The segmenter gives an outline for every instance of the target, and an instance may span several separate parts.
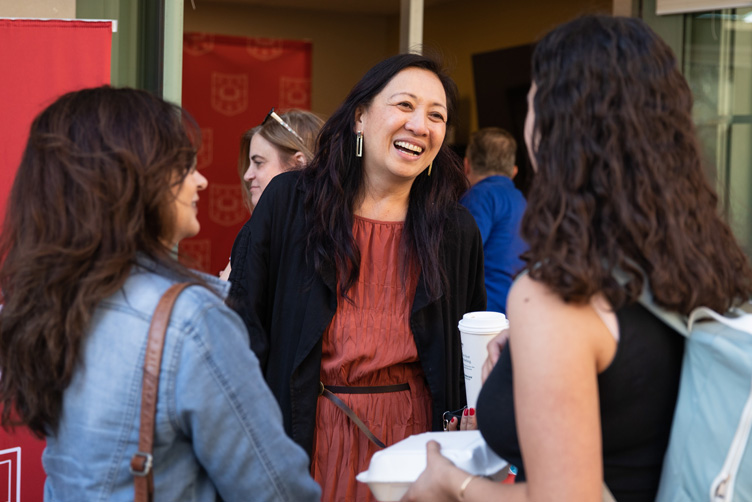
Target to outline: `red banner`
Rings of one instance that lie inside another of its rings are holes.
[[[0,67],[5,69],[0,84],[0,126],[0,187],[0,218],[4,217],[7,199],[28,135],[29,126],[36,115],[59,96],[73,90],[110,83],[110,62],[112,27],[110,22],[98,22],[47,20],[0,20]],[[43,497],[44,474],[41,463],[44,442],[35,438],[21,427],[13,435],[0,430],[0,490],[0,499],[11,501],[41,501]]]
[[[0,429],[0,501],[17,502],[42,502],[45,476],[41,461],[42,454],[46,443],[32,435],[26,428],[18,427],[12,435]]]
[[[110,83],[112,24],[108,22],[97,22],[54,20],[18,20],[0,19],[0,68],[4,69],[0,83],[0,160],[0,222],[4,216],[8,195],[27,140],[30,124],[35,116],[62,94],[78,89],[102,85]],[[45,443],[35,438],[25,429],[18,427],[13,435],[0,429],[0,501],[19,502],[42,502],[45,475],[41,463],[41,456]]]
[[[260,124],[272,106],[281,111],[291,108],[310,109],[311,43],[274,39],[235,37],[195,33],[186,33],[184,37],[183,84],[183,107],[196,119],[202,130],[203,143],[197,159],[198,167],[209,182],[208,190],[199,193],[199,216],[201,231],[198,236],[183,241],[180,245],[180,254],[194,260],[197,268],[215,275],[226,266],[235,237],[249,215],[243,203],[237,168],[240,137],[244,131]]]
[[[0,19],[0,68],[4,69],[0,83],[0,167],[0,222],[4,216],[7,199],[28,135],[29,127],[34,117],[59,96],[70,91],[110,83],[110,69],[112,26],[110,22],[100,22],[49,20]]]

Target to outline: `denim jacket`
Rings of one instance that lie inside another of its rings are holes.
[[[154,447],[155,501],[251,501],[319,501],[321,489],[309,475],[309,461],[303,450],[284,434],[280,409],[262,377],[256,357],[250,349],[248,335],[242,320],[223,303],[223,299],[203,287],[191,286],[180,295],[172,313],[165,341],[159,384]],[[139,419],[143,365],[148,329],[157,301],[170,285],[179,280],[154,264],[143,261],[132,272],[122,289],[99,303],[80,351],[80,361],[70,384],[63,393],[63,408],[58,431],[49,435],[42,461],[46,472],[45,501],[133,501],[133,478],[129,471],[130,458],[138,449]],[[206,275],[206,282],[225,295],[228,284]]]

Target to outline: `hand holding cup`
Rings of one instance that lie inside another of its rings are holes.
[[[476,410],[473,408],[465,408],[456,412],[452,412],[453,416],[445,422],[445,431],[471,430],[478,430]],[[445,412],[448,414],[451,412]]]

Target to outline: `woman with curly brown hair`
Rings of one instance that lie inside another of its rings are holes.
[[[166,332],[154,422],[153,454],[148,455],[156,500],[206,501],[225,500],[320,500],[320,489],[307,473],[308,462],[303,450],[285,436],[278,405],[265,385],[242,322],[221,300],[229,285],[216,278],[189,271],[176,260],[173,251],[179,240],[199,232],[196,203],[208,181],[196,170],[195,129],[182,110],[144,91],[103,87],[67,93],[42,112],[32,123],[29,139],[12,189],[1,240],[0,289],[4,306],[0,313],[0,396],[3,426],[24,425],[48,441],[42,460],[46,473],[45,500],[134,500],[134,477],[130,460],[139,450],[139,415],[146,348],[151,317],[161,296],[175,282],[194,281],[177,299]]]
[[[477,415],[482,434],[497,453],[519,467],[518,483],[509,487],[467,475],[441,457],[435,444],[429,446],[429,468],[405,500],[526,500],[601,501],[603,481],[619,501],[651,501],[655,498],[676,401],[684,340],[637,302],[645,284],[659,306],[685,314],[701,304],[721,312],[748,298],[752,292],[752,274],[746,258],[716,207],[717,197],[705,178],[691,115],[692,95],[669,47],[639,19],[587,16],[560,26],[544,37],[535,49],[525,138],[537,171],[521,230],[530,247],[528,272],[515,282],[507,302],[510,325],[508,347],[500,351],[498,342],[491,352],[497,360],[479,396]],[[614,275],[628,279],[623,286]]]

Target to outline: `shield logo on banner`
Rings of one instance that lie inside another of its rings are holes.
[[[211,261],[211,243],[210,239],[200,239],[192,238],[181,241],[179,245],[180,257],[180,261],[183,265],[200,270],[206,273],[210,273]]]
[[[189,33],[184,36],[184,43],[183,47],[185,52],[186,53],[192,56],[200,56],[212,52],[214,48],[214,36],[210,34],[198,33]]]
[[[199,170],[205,169],[211,165],[213,161],[213,128],[201,128],[201,136],[202,140],[201,147],[197,153],[196,165]]]
[[[0,451],[0,500],[3,502],[20,502],[21,466],[21,450],[20,446]]]
[[[247,109],[248,103],[248,76],[244,74],[226,74],[214,72],[211,79],[211,105],[213,109],[225,115],[230,116],[238,115]]]
[[[262,61],[268,61],[277,58],[283,54],[283,47],[281,39],[261,38],[248,38],[246,45],[246,51],[253,57]]]
[[[310,105],[310,79],[306,78],[280,77],[280,89],[279,108],[308,108]]]
[[[209,185],[209,217],[211,221],[224,226],[233,226],[244,222],[248,217],[248,212],[243,202],[241,189],[239,183],[231,184],[220,184],[214,183]]]

